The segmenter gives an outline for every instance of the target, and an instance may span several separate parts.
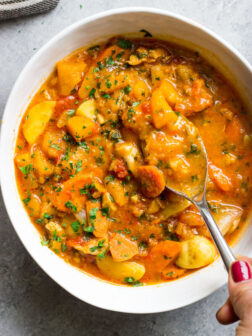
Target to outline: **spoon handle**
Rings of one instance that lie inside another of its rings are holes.
[[[194,202],[201,214],[211,234],[213,240],[221,256],[227,270],[228,272],[232,263],[236,260],[232,252],[223,236],[209,210],[207,203],[205,199],[204,199],[199,202]]]

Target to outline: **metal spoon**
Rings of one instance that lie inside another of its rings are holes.
[[[232,252],[219,229],[209,210],[206,198],[206,189],[208,170],[208,160],[206,150],[203,142],[196,127],[193,123],[183,116],[179,116],[177,123],[179,126],[179,134],[183,134],[187,142],[190,141],[191,145],[191,152],[187,153],[187,159],[194,161],[194,167],[196,162],[197,164],[196,171],[200,173],[200,178],[193,183],[181,181],[176,181],[173,176],[166,176],[166,187],[178,195],[183,197],[190,201],[197,207],[209,230],[213,240],[221,256],[227,270],[228,271],[232,263],[236,260]],[[196,172],[191,172],[191,177],[196,175],[193,174]]]

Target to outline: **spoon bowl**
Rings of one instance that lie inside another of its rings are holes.
[[[180,136],[182,136],[188,149],[188,143],[191,149],[186,151],[183,149],[184,153],[180,153],[176,152],[176,155],[180,156],[185,155],[187,161],[190,166],[190,175],[187,174],[183,180],[177,178],[163,171],[166,179],[166,188],[167,188],[178,195],[183,197],[194,204],[198,209],[204,221],[207,226],[213,240],[220,254],[225,266],[228,272],[231,265],[235,260],[235,258],[213,217],[208,207],[206,199],[206,188],[208,172],[208,162],[207,153],[202,139],[196,126],[184,116],[179,115],[178,118],[177,123],[179,127],[176,127]]]

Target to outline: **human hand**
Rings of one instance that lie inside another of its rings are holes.
[[[218,321],[222,324],[230,324],[239,320],[241,320],[236,330],[236,336],[252,336],[252,280],[251,271],[252,259],[250,258],[243,257],[243,260],[240,260],[233,263],[230,269],[229,274],[228,286],[229,290],[229,297],[225,304],[219,309],[216,315]]]

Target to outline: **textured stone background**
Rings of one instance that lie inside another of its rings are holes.
[[[56,336],[60,335],[73,336],[143,336],[193,336],[229,336],[234,335],[235,325],[224,327],[219,325],[215,319],[215,313],[227,296],[226,288],[221,289],[206,299],[182,309],[167,313],[146,315],[135,315],[116,313],[102,310],[79,301],[67,293],[49,278],[34,262],[21,244],[16,235],[7,216],[2,200],[0,198],[0,336]],[[252,63],[252,23],[251,19],[252,9],[252,4],[251,0],[124,0],[61,0],[57,8],[48,14],[22,18],[0,24],[0,112],[2,113],[9,93],[13,84],[24,65],[35,52],[39,48],[53,36],[67,26],[82,18],[101,11],[117,7],[132,6],[149,6],[163,8],[183,15],[193,19],[211,29],[230,42]]]

